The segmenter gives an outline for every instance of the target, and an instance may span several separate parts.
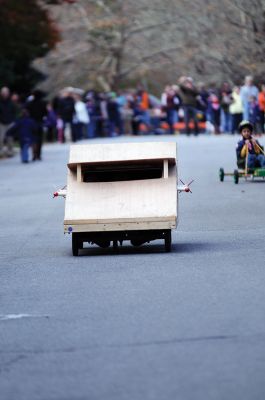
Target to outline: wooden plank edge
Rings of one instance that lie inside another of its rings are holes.
[[[64,224],[64,233],[79,232],[88,232],[121,231],[139,230],[166,229],[175,229],[177,226],[177,220],[173,221],[153,222],[132,223],[123,223],[101,224],[96,224],[68,225]]]
[[[74,220],[64,220],[64,224],[67,225],[76,224],[74,225],[85,224],[102,224],[123,223],[127,223],[156,222],[160,222],[175,221],[176,219],[176,215],[173,216],[161,217],[132,218],[130,219],[120,219],[116,218],[110,219],[94,219]]]
[[[171,166],[176,164],[176,158],[174,157],[167,158],[163,157],[159,158],[153,158],[147,159],[149,158],[141,159],[120,160],[116,160],[102,161],[100,160],[91,162],[87,161],[83,162],[81,161],[75,162],[71,162],[67,163],[68,168],[71,170],[76,169],[78,164],[83,165],[98,165],[102,164],[109,165],[125,165],[129,163],[140,163],[159,162],[163,162],[164,160],[168,160],[169,165]]]

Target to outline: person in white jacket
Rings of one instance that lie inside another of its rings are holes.
[[[75,114],[73,119],[74,135],[75,141],[83,139],[86,136],[87,126],[89,122],[89,116],[86,105],[82,100],[82,98],[81,94],[77,93],[74,94],[75,106],[74,104],[75,110]]]
[[[243,119],[243,106],[240,94],[240,88],[236,85],[233,89],[231,96],[232,100],[232,102],[229,107],[229,111],[231,115],[231,130],[232,134],[238,133],[238,127],[241,122]]]

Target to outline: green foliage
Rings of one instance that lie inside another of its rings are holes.
[[[39,73],[31,67],[32,61],[38,57],[42,57],[53,47],[59,38],[59,34],[48,15],[47,11],[41,8],[37,0],[18,1],[16,0],[0,0],[0,73],[0,86],[6,85],[16,90],[23,91],[29,90],[41,77]]]

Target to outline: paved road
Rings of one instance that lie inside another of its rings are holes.
[[[0,208],[1,212],[0,253],[0,394],[1,400],[182,400],[265,400],[265,265],[264,258],[265,220],[264,206],[265,182],[241,182],[236,186],[229,178],[223,183],[218,182],[218,170],[221,165],[233,171],[236,137],[178,137],[179,169],[180,177],[186,181],[195,177],[192,194],[180,195],[180,224],[173,236],[173,252],[168,254],[164,253],[163,243],[158,241],[137,249],[125,245],[117,256],[112,251],[90,247],[78,259],[71,256],[70,237],[62,235],[64,199],[51,199],[51,193],[65,182],[69,145],[51,145],[44,148],[44,161],[21,166],[18,157],[0,162]]]

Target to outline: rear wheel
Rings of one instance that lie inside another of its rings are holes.
[[[234,183],[237,184],[238,184],[239,180],[239,174],[238,170],[234,170]]]
[[[219,170],[219,178],[222,183],[224,180],[224,170],[225,169],[221,168]]]
[[[170,252],[171,250],[171,245],[172,241],[171,236],[171,230],[167,230],[169,231],[166,231],[165,236],[165,250],[166,252]]]
[[[73,256],[78,256],[79,245],[78,234],[76,233],[72,233],[72,252]]]

